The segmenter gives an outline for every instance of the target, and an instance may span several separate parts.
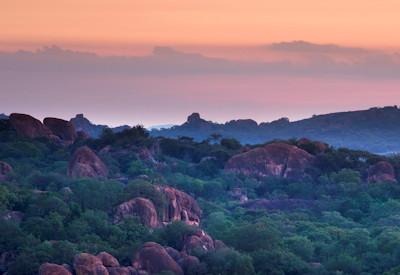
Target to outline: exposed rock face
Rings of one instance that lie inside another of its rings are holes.
[[[111,268],[107,268],[109,275],[138,275],[139,273],[132,267],[109,267]]]
[[[100,136],[103,131],[103,130],[107,128],[107,126],[103,125],[96,125],[92,123],[86,118],[85,118],[83,114],[78,114],[69,121],[74,125],[76,131],[84,132],[88,136],[96,138]]]
[[[198,226],[200,222],[201,210],[195,199],[186,193],[168,186],[157,185],[155,187],[158,192],[162,193],[166,200],[166,204],[164,208],[160,209],[161,213],[157,213],[157,210],[154,205],[153,202],[148,199],[139,197],[132,199],[117,206],[114,213],[114,222],[118,223],[128,217],[137,216],[144,225],[153,228],[170,223],[174,221],[182,221],[190,225]]]
[[[328,144],[317,141],[313,141],[306,138],[302,138],[297,141],[297,146],[313,155],[321,154],[323,153],[329,148]]]
[[[0,162],[0,181],[3,180],[7,179],[7,175],[13,171],[12,167],[8,163],[1,161]]]
[[[227,248],[227,247],[223,241],[219,240],[214,240],[214,241],[215,250],[224,249],[222,248]]]
[[[140,159],[149,163],[153,163],[151,164],[157,163],[157,162],[152,152],[147,148],[143,148],[139,151],[139,155],[138,153]]]
[[[74,274],[79,275],[131,275],[148,274],[144,271],[138,272],[135,268],[131,266],[125,267],[119,266],[118,260],[111,255],[105,252],[101,252],[99,255],[95,256],[90,254],[84,253],[79,254],[75,256],[73,265],[73,269],[69,266],[65,264],[64,265],[50,264],[48,263],[42,264],[39,270],[39,275],[70,275]]]
[[[73,143],[77,137],[77,134],[74,127],[72,123],[68,121],[56,118],[52,118],[48,117],[49,118],[45,118],[43,122],[45,126],[46,126],[51,130],[53,134],[57,136],[63,141],[67,143]]]
[[[125,219],[129,217],[137,216],[143,225],[153,228],[158,227],[159,225],[158,217],[156,209],[154,205],[150,200],[143,198],[139,197],[128,201],[121,204],[117,207],[114,216],[114,223],[118,223]]]
[[[162,222],[167,223],[174,221],[182,221],[188,224],[198,226],[200,222],[201,210],[197,203],[195,199],[186,193],[178,190],[174,188],[167,186],[157,186],[157,189],[165,195],[168,204],[161,216],[162,216]]]
[[[155,274],[159,273],[163,271],[169,271],[175,274],[179,275],[183,275],[183,270],[161,245],[153,242],[145,243],[136,255],[132,265],[137,269],[141,269],[146,271],[150,274]]]
[[[12,126],[17,132],[19,135],[24,137],[31,138],[40,138],[42,137],[46,138],[50,138],[52,137],[52,133],[50,129],[41,123],[40,121],[29,115],[24,114],[12,113],[10,116],[10,122]]]
[[[301,149],[295,146],[283,143],[272,143],[232,157],[227,163],[225,169],[230,172],[241,173],[246,175],[266,177],[297,178],[301,178],[305,176],[305,169],[310,166],[314,158],[312,155]]]
[[[186,237],[184,242],[183,251],[190,255],[194,253],[207,253],[207,252],[215,250],[214,240],[204,231],[199,229],[192,235]]]
[[[49,263],[45,263],[41,265],[39,269],[39,275],[71,275],[73,274],[64,267],[65,266],[54,264]]]
[[[389,162],[385,161],[380,161],[368,168],[368,182],[397,182],[395,172],[393,167]]]
[[[86,177],[93,178],[102,177],[106,177],[108,173],[108,169],[101,159],[87,146],[83,146],[75,151],[73,156],[69,162],[68,169],[68,176],[75,178]]]
[[[181,258],[182,257],[181,253],[177,250],[171,247],[165,247],[166,252],[176,261],[178,262]]]
[[[200,261],[197,257],[189,255],[183,255],[183,257],[179,260],[179,264],[182,268],[184,272],[184,274],[200,274],[205,273],[203,272],[205,271],[201,272],[201,265]]]
[[[97,257],[93,255],[85,253],[82,253],[75,256],[73,265],[76,273],[76,275],[109,275],[107,268],[103,265],[102,261]]]
[[[118,267],[119,265],[119,263],[117,259],[110,254],[106,252],[102,252],[97,255],[97,256],[101,261],[104,266],[107,267]]]
[[[202,120],[199,113],[192,113],[192,114],[188,116],[187,121],[187,123],[196,123]]]
[[[109,128],[108,126],[104,125],[98,125],[94,124],[90,121],[82,114],[77,114],[74,118],[70,119],[70,121],[74,126],[77,132],[84,132],[87,137],[97,138],[101,136],[102,132],[106,129],[110,129],[115,133],[120,132],[127,129],[129,129],[132,127],[126,125],[120,126],[113,128]]]

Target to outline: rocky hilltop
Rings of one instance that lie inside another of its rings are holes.
[[[89,136],[90,137],[94,138],[98,138],[102,133],[105,129],[110,129],[114,132],[120,132],[126,129],[130,129],[130,126],[126,125],[121,126],[113,128],[111,128],[106,125],[98,125],[93,123],[82,114],[77,114],[75,117],[70,119],[70,121],[74,126],[77,131],[79,131],[83,132]]]
[[[234,138],[245,144],[258,144],[278,139],[286,139],[306,137],[313,140],[319,140],[336,147],[343,147],[369,151],[377,153],[400,152],[400,144],[397,139],[400,134],[400,110],[397,106],[391,107],[373,108],[366,110],[334,113],[321,115],[315,115],[310,118],[291,122],[288,118],[283,118],[270,122],[257,123],[256,121],[249,119],[232,120],[223,124],[205,120],[197,113],[190,115],[185,123],[168,129],[152,130],[152,135],[157,136],[172,137],[187,136],[199,141],[208,139],[212,134],[218,134],[224,137]]]

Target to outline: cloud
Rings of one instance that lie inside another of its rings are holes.
[[[274,51],[287,52],[306,53],[319,54],[323,53],[338,54],[364,54],[368,52],[368,50],[362,48],[341,46],[333,44],[316,44],[301,40],[294,41],[288,42],[283,42],[273,43],[267,46],[267,48]]]
[[[34,52],[22,51],[11,53],[0,53],[0,71],[20,73],[45,73],[49,75],[60,74],[79,74],[87,76],[171,76],[206,75],[260,75],[271,76],[271,75],[304,77],[323,77],[346,78],[350,77],[388,79],[400,77],[400,60],[398,54],[390,54],[374,51],[369,52],[363,49],[342,47],[335,45],[320,45],[299,41],[294,42],[272,44],[271,47],[285,51],[297,51],[309,53],[346,53],[350,57],[340,59],[326,54],[303,55],[303,62],[298,62],[285,57],[280,60],[267,62],[243,61],[237,61],[220,58],[208,57],[198,53],[192,53],[182,52],[170,47],[155,47],[152,53],[146,56],[101,56],[91,53],[71,51],[54,46],[43,48]],[[361,57],[355,53],[364,53]]]
[[[298,117],[314,113],[355,108],[363,108],[375,105],[391,105],[400,100],[398,89],[400,85],[400,67],[399,56],[380,52],[369,52],[359,59],[346,62],[338,61],[327,55],[306,55],[306,62],[298,63],[294,60],[284,59],[272,62],[237,61],[219,58],[213,58],[197,53],[190,53],[167,47],[157,47],[147,56],[100,56],[92,53],[72,51],[56,47],[46,47],[36,51],[22,51],[11,53],[0,53],[0,113],[22,112],[41,117],[48,115],[57,116],[67,119],[78,113],[84,113],[95,121],[112,125],[144,123],[151,124],[159,124],[167,122],[179,122],[195,110],[209,117],[218,117],[223,120],[235,118],[251,117],[263,121],[281,116]]]

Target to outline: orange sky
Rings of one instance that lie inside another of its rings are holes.
[[[151,45],[225,45],[230,46],[251,45],[300,39],[317,43],[332,43],[355,46],[370,47],[400,47],[400,35],[393,35],[400,30],[400,0],[338,0],[332,1],[310,0],[282,0],[278,1],[258,0],[235,1],[219,0],[187,0],[183,1],[171,0],[0,0],[0,39],[3,43],[3,48],[7,45],[14,47],[32,44],[89,45],[93,47],[134,44]]]

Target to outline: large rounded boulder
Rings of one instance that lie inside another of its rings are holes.
[[[183,251],[189,255],[198,254],[204,254],[215,250],[215,246],[214,241],[211,236],[207,234],[204,230],[203,230],[198,229],[200,230],[198,230],[192,234],[187,236],[186,237],[184,241]]]
[[[312,163],[315,157],[303,150],[293,145],[282,143],[272,143],[264,146],[256,148],[232,157],[227,163],[224,169],[229,172],[238,173],[246,175],[264,177],[275,177],[295,179],[302,178],[305,176],[305,171]]]
[[[107,267],[118,267],[120,265],[118,260],[113,256],[110,254],[106,252],[102,252],[97,255],[97,256],[101,261],[104,266]]]
[[[73,265],[75,270],[76,275],[109,275],[109,273],[107,269],[103,264],[102,260],[99,258],[93,255],[86,253],[82,253],[75,256],[74,259]]]
[[[39,275],[72,275],[72,273],[64,267],[65,266],[49,263],[45,263],[41,265],[39,269]]]
[[[393,167],[389,162],[385,161],[380,161],[368,168],[368,182],[397,182],[395,172]]]
[[[93,178],[106,177],[108,173],[108,169],[101,159],[87,146],[83,146],[76,150],[69,162],[68,169],[68,175],[73,178],[80,178],[84,177]]]
[[[75,130],[74,126],[71,122],[64,120],[56,118],[52,118],[48,117],[49,118],[45,118],[43,122],[45,126],[49,128],[53,134],[57,136],[63,141],[67,143],[73,143],[77,137],[77,134]]]
[[[148,227],[153,228],[158,227],[159,225],[158,217],[156,209],[152,201],[145,198],[138,197],[123,203],[117,206],[114,215],[114,223],[118,223],[129,217],[138,217],[142,224]]]
[[[148,242],[143,245],[136,255],[132,263],[135,268],[139,270],[144,270],[151,274],[156,274],[162,272],[162,271],[171,272],[177,275],[183,275],[183,271],[181,267],[177,263],[167,252],[162,246],[156,243],[152,242]]]
[[[50,129],[44,125],[40,121],[33,117],[29,115],[24,114],[12,113],[9,118],[9,120],[12,126],[20,136],[31,138],[51,138],[53,135]]]
[[[172,187],[160,185],[156,187],[165,197],[167,201],[167,205],[161,214],[163,224],[164,223],[169,223],[175,221],[182,221],[190,225],[194,225],[198,226],[200,222],[201,210],[197,203],[195,199],[186,193],[178,190]]]

